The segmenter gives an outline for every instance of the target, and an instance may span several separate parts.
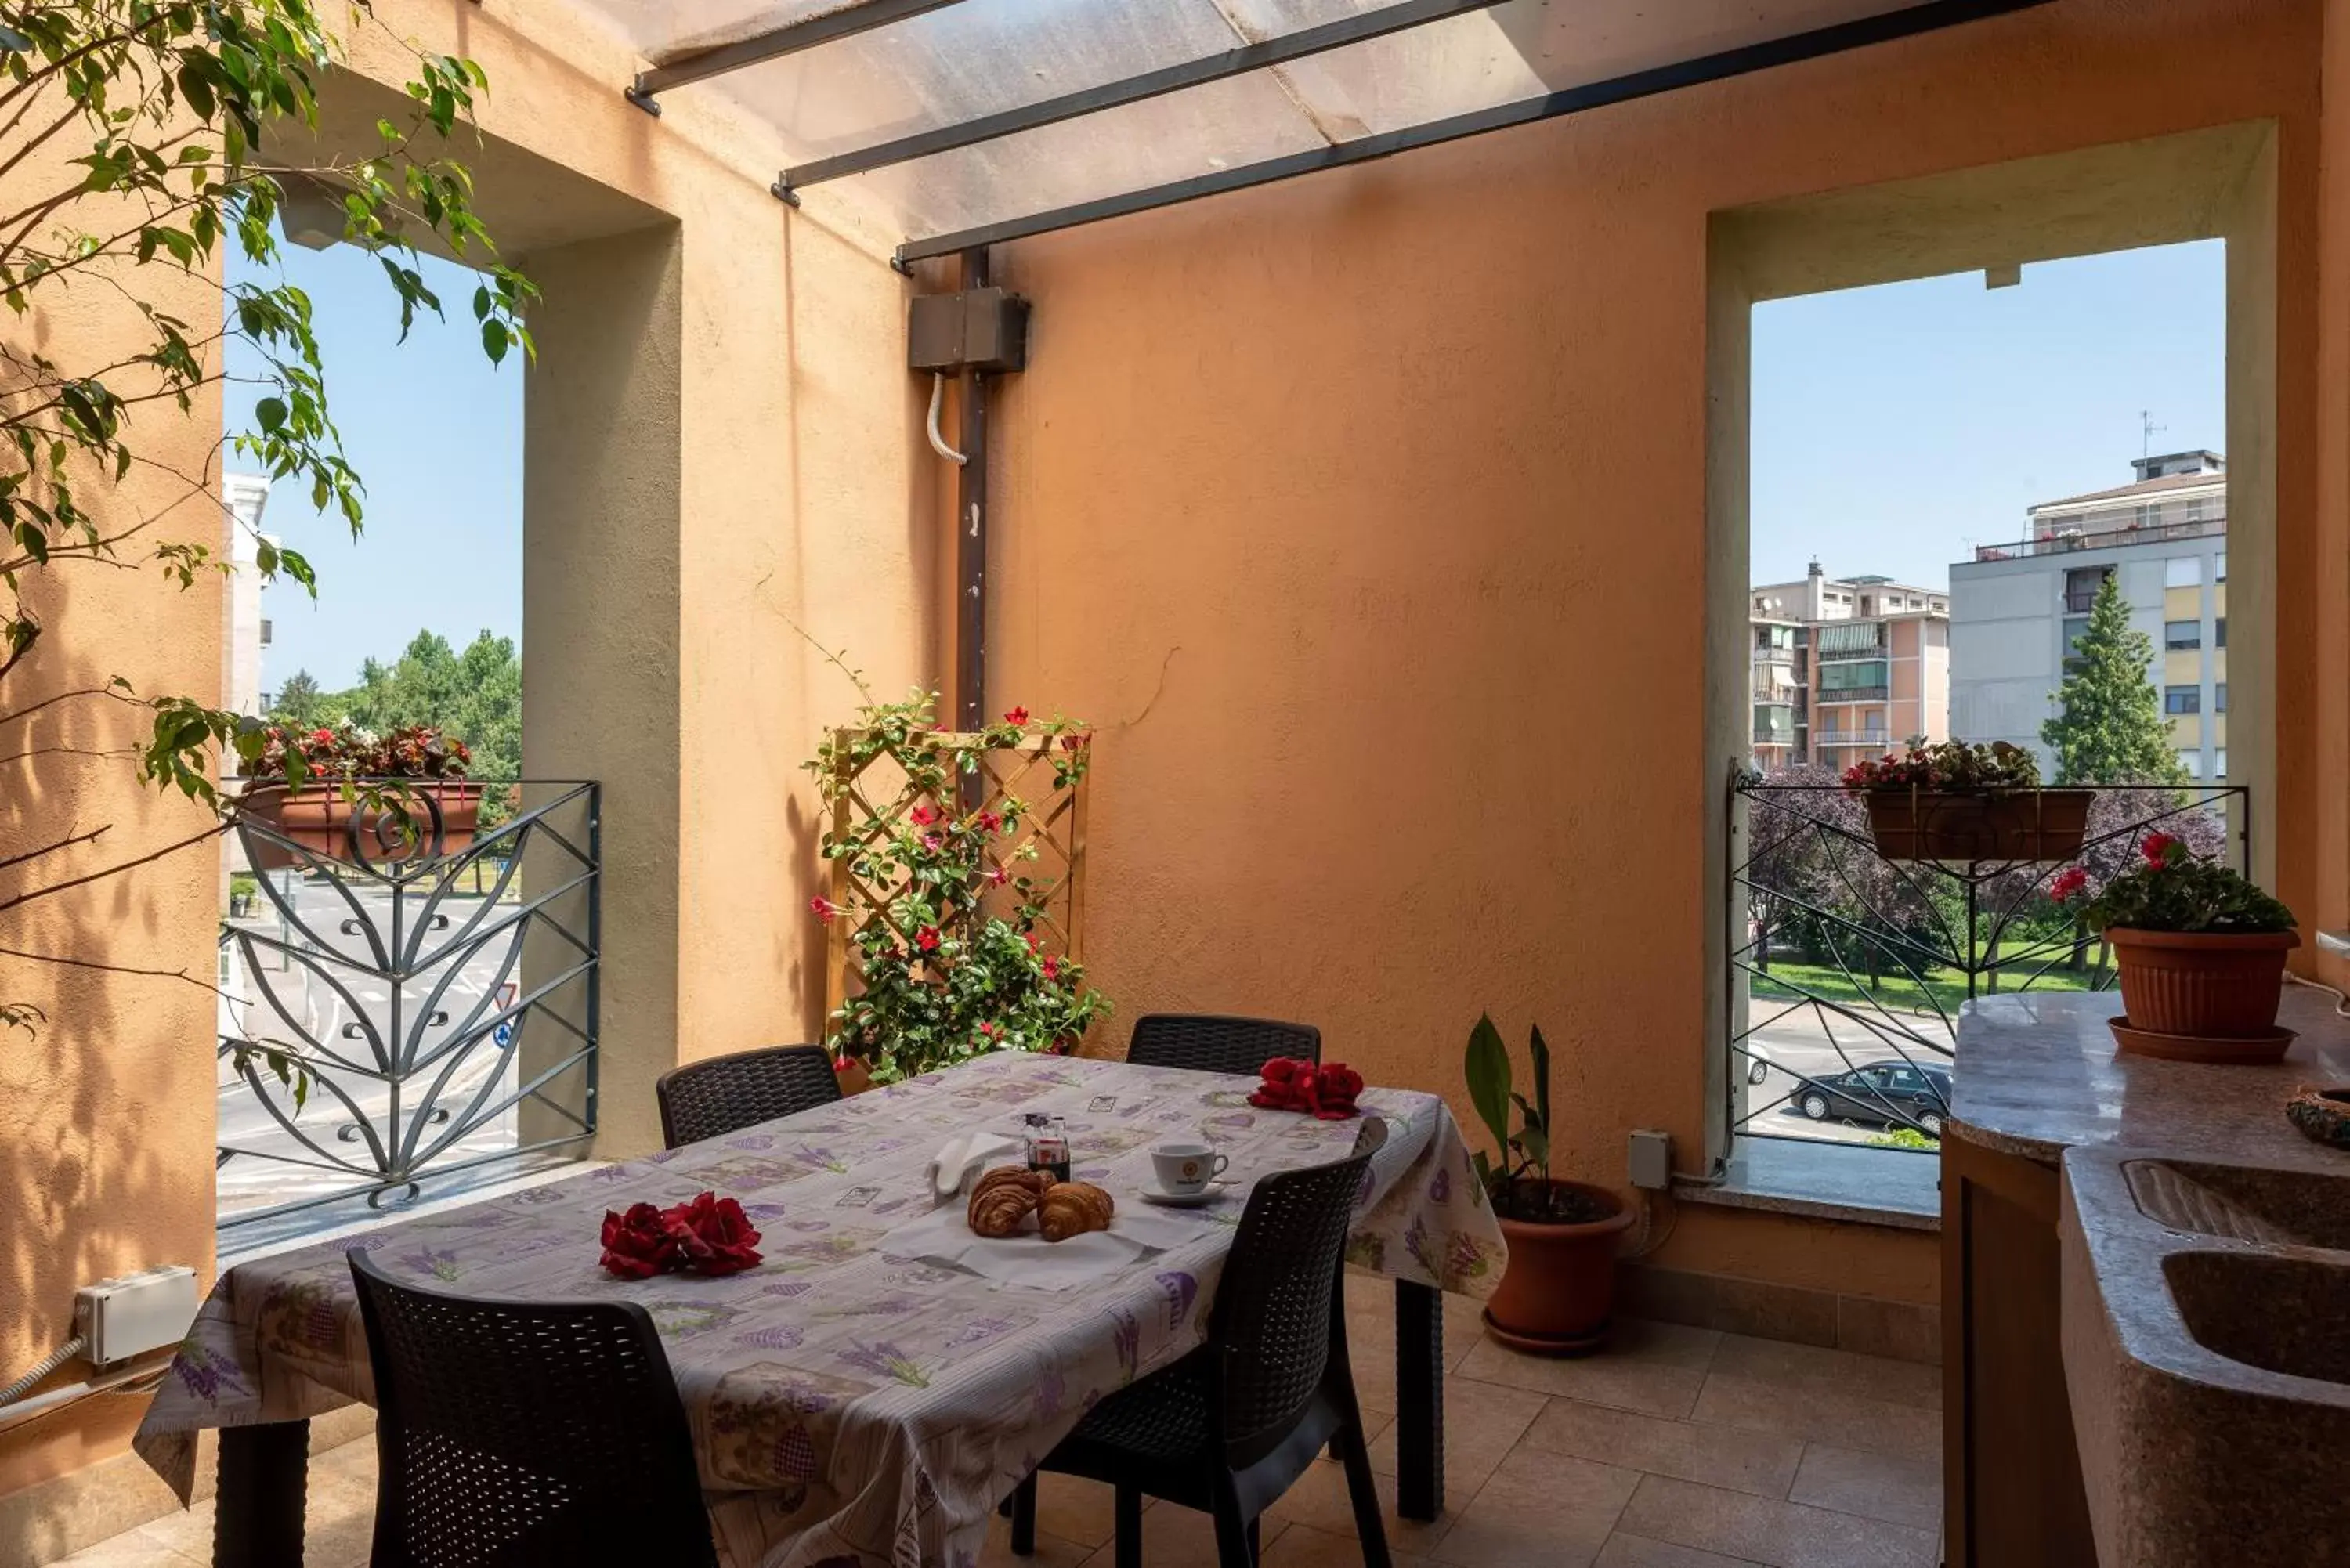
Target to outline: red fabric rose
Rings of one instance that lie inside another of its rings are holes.
[[[722,1278],[756,1266],[762,1260],[755,1247],[762,1235],[751,1226],[738,1200],[705,1190],[688,1202],[660,1212],[660,1218],[673,1242],[683,1269],[707,1276]]]
[[[1357,1116],[1356,1099],[1365,1085],[1360,1075],[1342,1063],[1323,1064],[1315,1075],[1315,1115],[1321,1119],[1346,1119]]]
[[[623,1279],[646,1279],[675,1268],[675,1246],[660,1210],[649,1202],[638,1202],[623,1213],[607,1212],[602,1224],[600,1264],[608,1272]]]
[[[1310,1081],[1313,1066],[1311,1063],[1286,1058],[1274,1058],[1263,1064],[1260,1070],[1262,1084],[1250,1096],[1250,1103],[1262,1108],[1290,1110],[1307,1109],[1305,1084]]]

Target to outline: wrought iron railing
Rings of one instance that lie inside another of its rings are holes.
[[[600,931],[600,790],[593,782],[490,780],[484,797],[513,814],[463,842],[429,790],[393,794],[348,815],[330,840],[260,813],[241,816],[234,835],[261,895],[223,923],[219,1176],[224,1231],[358,1199],[377,1210],[413,1201],[428,1179],[575,1148],[594,1132]]]
[[[2114,977],[2106,946],[2048,896],[2048,882],[2067,865],[2084,867],[2095,888],[2137,861],[2146,836],[2158,831],[2187,839],[2191,848],[2251,869],[2250,791],[2241,785],[2113,786],[2097,789],[2079,851],[2063,860],[1941,862],[1889,858],[1876,847],[1861,799],[1844,791],[1825,768],[1761,777],[1743,770],[1731,784],[1729,865],[1733,922],[1728,961],[1729,1123],[1733,1134],[1932,1149],[1947,1111],[1958,1010],[1965,1001],[1995,992],[2109,989]]]

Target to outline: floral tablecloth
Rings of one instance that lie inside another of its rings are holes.
[[[1359,1125],[1250,1107],[1247,1081],[1202,1073],[1006,1053],[702,1144],[233,1267],[215,1285],[141,1427],[137,1449],[185,1498],[193,1479],[195,1429],[306,1417],[373,1395],[368,1356],[344,1252],[358,1244],[394,1275],[463,1293],[516,1299],[622,1298],[641,1303],[659,1325],[693,1428],[705,1491],[723,1558],[744,1568],[904,1568],[974,1563],[993,1508],[1100,1397],[1196,1346],[1248,1186],[1265,1174],[1344,1156]],[[1229,1196],[1201,1210],[1148,1210],[1149,1241],[1130,1263],[1074,1290],[1000,1283],[891,1248],[889,1235],[931,1212],[927,1162],[950,1136],[983,1127],[1011,1133],[1031,1110],[1066,1117],[1077,1178],[1099,1183],[1139,1216],[1153,1143],[1197,1134],[1231,1156]],[[1352,1262],[1388,1274],[1482,1297],[1498,1282],[1505,1251],[1447,1106],[1434,1096],[1372,1088],[1359,1104],[1389,1123],[1349,1241]],[[671,1204],[707,1188],[737,1197],[764,1234],[762,1266],[733,1277],[615,1280],[598,1266],[601,1214],[640,1199]]]

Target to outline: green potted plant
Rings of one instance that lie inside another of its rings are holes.
[[[455,853],[472,844],[478,828],[484,786],[464,777],[472,756],[466,744],[432,725],[409,725],[379,733],[346,721],[335,727],[257,726],[236,735],[238,753],[256,774],[237,804],[241,813],[321,857],[347,861],[361,857],[380,862]],[[248,857],[257,870],[291,867],[300,858],[296,850],[272,837],[245,835]]]
[[[2050,892],[2113,945],[2126,1014],[2111,1023],[2122,1049],[2184,1060],[2223,1063],[2272,1062],[2281,1058],[2293,1035],[2275,1027],[2287,953],[2299,943],[2291,909],[2232,869],[2196,855],[2178,838],[2155,832],[2140,843],[2142,863],[2115,877],[2084,903],[2089,877],[2082,867],[2068,867],[2052,881]]]
[[[1949,741],[1856,763],[1842,774],[1843,787],[1863,799],[1874,844],[1887,859],[1945,861],[2059,861],[2080,852],[2095,791],[2087,788],[2042,788],[2036,760],[2029,751],[2002,741],[1985,745]]]
[[[1555,1178],[1551,1173],[1550,1056],[1538,1027],[1531,1033],[1532,1100],[1514,1090],[1510,1055],[1489,1015],[1481,1017],[1468,1042],[1464,1072],[1471,1101],[1497,1148],[1495,1159],[1478,1150],[1472,1157],[1477,1179],[1491,1203],[1510,1250],[1507,1268],[1483,1314],[1489,1333],[1513,1347],[1545,1354],[1585,1354],[1601,1347],[1612,1313],[1617,1251],[1633,1216],[1614,1193],[1601,1187]]]

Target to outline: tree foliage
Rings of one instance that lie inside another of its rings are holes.
[[[362,664],[360,683],[342,692],[325,692],[307,671],[297,670],[276,692],[267,719],[273,723],[300,729],[338,725],[346,720],[378,733],[413,725],[431,725],[464,742],[472,753],[471,775],[488,781],[511,780],[521,774],[521,664],[514,640],[484,629],[460,653],[440,634],[421,629],[390,665],[370,659]],[[484,803],[484,820],[492,826],[504,818],[504,793],[494,788]]]
[[[2147,677],[2156,653],[2151,637],[2133,628],[2115,576],[2108,573],[2099,590],[2084,631],[2075,642],[2061,688],[2052,699],[2059,710],[2042,725],[2042,740],[2055,755],[2058,784],[2180,784],[2185,782],[2156,689]]]
[[[193,417],[207,389],[252,399],[246,430],[230,443],[247,465],[305,486],[315,507],[356,532],[364,521],[364,491],[335,430],[308,296],[287,282],[218,283],[224,248],[234,245],[261,278],[276,275],[277,217],[291,191],[328,194],[341,206],[344,238],[378,257],[404,333],[419,311],[442,308],[418,269],[417,241],[429,235],[482,268],[471,306],[491,360],[534,348],[520,312],[536,293],[522,275],[501,264],[473,207],[470,174],[447,151],[487,79],[470,59],[417,52],[403,116],[380,119],[363,155],[288,164],[279,154],[309,138],[275,133],[317,126],[317,91],[339,48],[311,0],[69,0],[0,5],[0,299],[17,320],[77,301],[118,311],[135,340],[69,336],[39,349],[16,334],[0,345],[0,683],[21,672],[33,649],[61,635],[41,577],[77,564],[154,571],[180,589],[227,569],[216,453],[192,472],[158,456],[153,433],[172,420]],[[146,692],[117,674],[31,701],[0,685],[0,728],[65,703],[132,703],[146,711],[149,732],[131,764],[146,781],[215,808],[221,819],[177,846],[88,870],[77,860],[107,829],[63,823],[0,856],[0,911],[131,868],[224,831],[235,807],[215,786],[220,749],[238,734],[240,716],[186,694]],[[312,567],[299,551],[258,538],[255,568],[316,588]],[[233,339],[249,349],[254,373],[230,377],[225,351]],[[218,291],[223,310],[182,313],[173,302]],[[174,536],[172,522],[194,515],[205,523],[196,537]],[[362,5],[350,12],[356,26],[380,26]],[[130,498],[168,496],[150,511]],[[88,961],[16,952],[47,962]]]

